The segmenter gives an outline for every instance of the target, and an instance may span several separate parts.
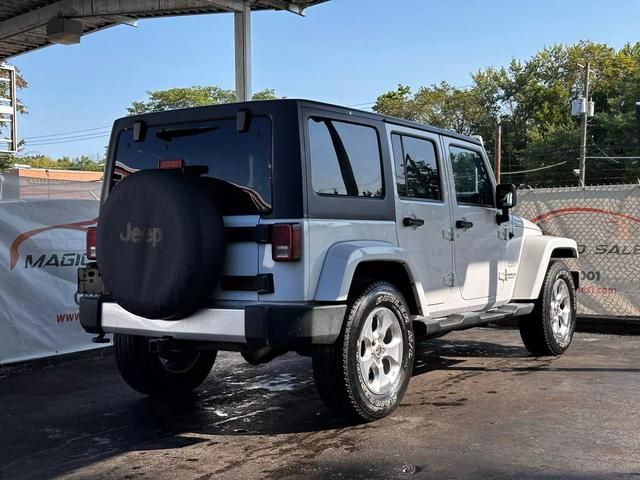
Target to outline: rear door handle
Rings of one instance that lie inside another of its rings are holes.
[[[473,227],[473,223],[465,220],[457,220],[455,225],[457,229],[469,229]]]
[[[413,226],[420,227],[424,225],[424,220],[422,219],[415,218],[409,217],[405,217],[403,220],[403,224],[405,227],[409,227]]]

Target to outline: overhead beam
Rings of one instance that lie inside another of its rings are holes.
[[[115,2],[111,0],[61,0],[54,3],[0,22],[0,40],[43,26],[50,20],[54,18],[76,18],[100,16],[129,15],[135,15],[172,13],[178,10],[187,12],[192,11],[196,12],[200,9],[214,7],[229,11],[240,12],[245,8],[245,2],[241,0],[131,0]]]
[[[131,27],[137,27],[137,20],[134,18],[129,17],[121,15],[113,15],[105,18],[111,20],[120,24],[127,25]]]
[[[285,10],[302,16],[303,14],[304,7],[285,0],[262,0],[262,3],[270,6],[276,9],[281,10]]]

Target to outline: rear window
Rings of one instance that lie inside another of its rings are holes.
[[[116,147],[114,172],[112,182],[113,187],[124,177],[139,170],[157,169],[159,160],[183,160],[186,167],[207,167],[208,171],[202,176],[207,178],[212,187],[212,191],[223,197],[221,204],[226,214],[265,212],[271,210],[272,194],[272,146],[271,123],[269,117],[252,117],[248,131],[238,132],[236,118],[214,120],[149,127],[142,141],[134,142],[132,129],[124,130],[120,133]]]

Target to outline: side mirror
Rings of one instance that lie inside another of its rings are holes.
[[[496,207],[502,211],[498,213],[496,218],[499,225],[510,220],[509,214],[509,210],[516,206],[517,200],[516,186],[512,184],[499,184],[496,189]]]

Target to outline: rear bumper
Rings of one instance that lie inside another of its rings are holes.
[[[107,302],[96,296],[86,296],[80,298],[80,322],[85,331],[92,333],[116,333],[161,338],[169,338],[228,344],[232,344],[254,348],[272,346],[292,348],[316,344],[331,344],[335,342],[340,333],[347,305],[291,304],[265,305],[253,305],[242,308],[212,308],[202,309],[189,317],[179,320],[161,320],[145,318],[132,314],[113,302]]]

